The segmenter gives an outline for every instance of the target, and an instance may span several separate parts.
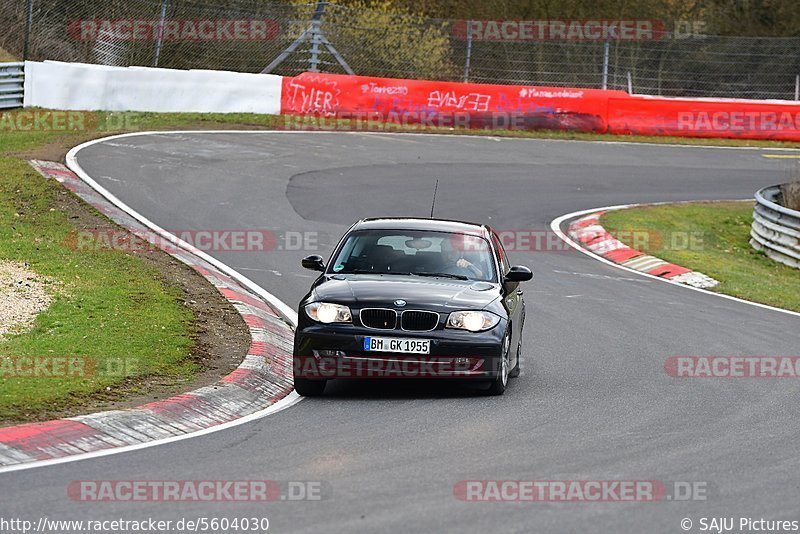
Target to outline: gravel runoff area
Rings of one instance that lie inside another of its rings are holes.
[[[8,334],[19,333],[31,327],[37,315],[48,307],[52,301],[52,297],[45,289],[47,281],[29,269],[28,265],[4,260],[0,260],[0,341]]]

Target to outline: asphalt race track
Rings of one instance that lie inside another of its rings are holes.
[[[522,374],[501,398],[485,398],[459,387],[441,387],[434,383],[350,383],[330,385],[324,398],[308,399],[275,415],[225,431],[144,450],[0,475],[0,503],[5,515],[67,519],[269,517],[272,532],[681,532],[680,519],[708,517],[799,519],[797,382],[791,379],[683,380],[669,377],[662,368],[668,356],[800,355],[799,318],[630,274],[563,247],[559,250],[510,251],[512,262],[530,266],[537,276],[524,288],[528,309]],[[167,133],[118,139],[85,148],[77,158],[87,172],[126,203],[162,227],[170,230],[269,229],[278,234],[280,249],[269,253],[210,252],[295,308],[314,276],[300,267],[300,258],[315,251],[293,249],[298,234],[317,239],[319,253],[327,257],[339,236],[359,217],[386,215],[428,216],[434,179],[440,179],[436,216],[487,222],[499,230],[547,231],[551,220],[568,212],[623,203],[752,197],[757,188],[783,181],[783,162],[762,158],[764,151],[418,135],[278,133]],[[322,481],[324,497],[318,501],[255,503],[73,502],[66,493],[71,480],[233,480]],[[702,481],[708,487],[706,501],[522,503],[461,502],[452,490],[460,480],[621,480]]]

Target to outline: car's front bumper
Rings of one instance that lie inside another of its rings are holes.
[[[348,324],[325,325],[310,323],[296,330],[294,347],[294,376],[311,379],[364,378],[438,378],[461,379],[491,379],[497,376],[501,367],[502,342],[506,327],[505,319],[492,329],[477,333],[453,329],[439,329],[427,332],[411,332],[399,330],[375,330]],[[431,340],[429,354],[421,354],[374,352],[364,350],[364,339],[369,336]]]

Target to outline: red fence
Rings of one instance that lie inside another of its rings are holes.
[[[493,128],[535,130],[549,129],[604,133],[696,137],[714,137],[800,141],[800,104],[780,101],[756,101],[709,99],[672,99],[630,95],[621,91],[531,86],[477,84],[379,78],[311,73],[305,73],[299,76],[283,78],[281,114],[339,118],[441,127]]]

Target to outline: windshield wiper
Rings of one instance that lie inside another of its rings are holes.
[[[435,277],[441,277],[454,279],[461,280],[469,280],[468,276],[446,273],[437,273],[420,272],[416,273],[418,276]]]
[[[376,271],[365,269],[354,269],[349,271],[337,273],[338,274],[361,274],[392,275],[398,275],[409,276],[413,274],[409,272],[393,271]]]
[[[336,273],[337,274],[363,274],[386,275],[416,276],[433,277],[440,277],[461,280],[469,280],[468,276],[446,273],[430,272],[418,272],[414,273],[410,272],[394,271],[376,271],[365,269],[353,269],[349,271]]]

